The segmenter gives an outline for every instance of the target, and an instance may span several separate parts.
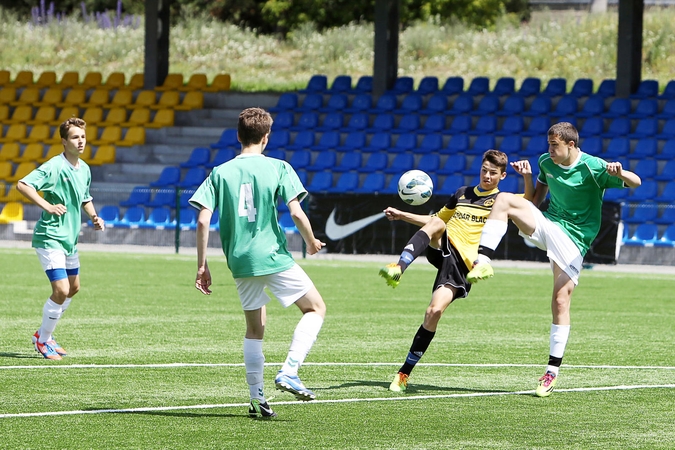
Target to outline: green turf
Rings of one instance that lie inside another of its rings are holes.
[[[258,449],[335,448],[432,449],[436,448],[571,449],[618,448],[675,449],[675,428],[672,417],[675,400],[675,307],[672,296],[675,278],[665,275],[584,271],[572,302],[572,331],[556,392],[544,400],[531,395],[548,356],[551,276],[548,270],[497,269],[494,279],[475,285],[470,297],[450,306],[426,355],[413,373],[407,394],[390,393],[386,388],[406,354],[429,299],[434,273],[430,265],[415,263],[394,291],[378,276],[379,262],[300,260],[326,300],[329,311],[321,333],[301,372],[304,383],[319,395],[315,403],[298,403],[290,394],[273,391],[273,378],[286,354],[299,314],[295,306],[284,310],[274,301],[269,306],[265,345],[267,395],[279,418],[268,422],[247,418],[248,389],[245,383],[242,352],[244,324],[234,284],[222,257],[210,258],[215,290],[209,298],[194,290],[195,259],[187,256],[86,252],[82,253],[82,289],[61,321],[55,335],[71,355],[58,362],[46,361],[34,352],[29,338],[39,325],[42,305],[49,294],[48,283],[32,250],[0,249],[3,269],[0,273],[0,448],[162,448],[183,449],[206,448]],[[6,417],[11,414],[94,411],[38,417]]]

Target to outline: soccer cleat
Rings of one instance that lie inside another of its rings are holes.
[[[406,392],[407,388],[409,376],[410,375],[399,372],[395,376],[392,382],[389,387],[389,390],[395,392]]]
[[[402,274],[401,267],[395,263],[391,263],[380,269],[379,274],[381,277],[385,278],[387,284],[393,288],[396,288],[400,282],[400,278]]]
[[[473,284],[481,280],[485,280],[494,276],[494,271],[492,267],[489,263],[478,263],[474,265],[472,270],[468,272],[467,277],[466,276],[468,282]]]
[[[272,410],[267,402],[262,403],[257,399],[252,399],[248,411],[249,417],[254,418],[272,418],[277,417],[277,414]]]
[[[298,400],[305,401],[310,401],[315,399],[316,397],[315,393],[305,387],[298,376],[291,376],[283,374],[279,371],[275,380],[276,389],[288,392],[294,395]]]
[[[539,380],[539,384],[535,391],[535,395],[539,397],[547,397],[552,393],[556,383],[557,377],[553,372],[547,371]]]
[[[42,355],[45,359],[56,360],[61,360],[62,358],[49,343],[40,343],[39,341],[34,343],[36,351]]]
[[[67,353],[53,338],[46,342],[53,348],[56,353],[57,353],[61,356],[67,356]],[[32,337],[32,340],[34,344],[38,342],[39,338],[39,330],[37,330]]]

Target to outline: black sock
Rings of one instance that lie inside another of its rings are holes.
[[[492,259],[495,252],[495,250],[490,248],[479,245],[478,250],[478,254],[486,256],[491,259]]]
[[[402,273],[407,269],[408,265],[412,263],[417,257],[421,255],[430,243],[430,237],[423,231],[419,229],[408,242],[400,256],[398,264],[401,268]]]
[[[398,372],[400,372],[409,375],[414,367],[421,358],[427,349],[436,333],[429,331],[422,326],[420,326],[414,338],[405,362]]]
[[[555,367],[560,367],[562,362],[563,357],[556,357],[549,355],[549,358],[548,365]]]

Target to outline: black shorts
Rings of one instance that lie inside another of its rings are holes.
[[[450,242],[445,231],[441,239],[441,249],[427,248],[427,260],[438,269],[437,275],[432,289],[432,293],[441,286],[450,285],[456,289],[456,293],[455,298],[463,298],[467,296],[471,288],[471,284],[467,281],[466,276],[469,271],[461,256],[455,247]]]

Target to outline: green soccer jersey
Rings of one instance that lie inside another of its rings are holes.
[[[53,215],[43,211],[34,229],[32,244],[33,248],[60,249],[70,256],[75,253],[81,226],[81,205],[92,200],[89,190],[91,182],[91,174],[89,166],[83,161],[79,160],[79,167],[74,167],[62,154],[52,158],[33,171],[20,181],[31,186],[44,194],[44,199],[51,204],[62,204],[67,208],[67,212],[61,216]]]
[[[550,205],[544,215],[561,226],[575,243],[579,249],[581,254],[585,255],[600,230],[604,189],[611,188],[625,187],[622,179],[609,175],[606,169],[607,163],[601,159],[579,151],[579,157],[571,166],[564,166],[555,164],[548,153],[541,155],[538,162],[540,172],[537,180],[548,186],[550,194]]]
[[[287,162],[257,154],[242,154],[228,162],[216,167],[190,199],[190,204],[199,209],[203,207],[213,211],[218,210],[220,225],[220,234],[223,251],[227,259],[228,266],[235,278],[267,275],[287,270],[293,266],[294,261],[287,247],[285,235],[278,223],[276,206],[278,197],[286,203],[297,197],[301,201],[307,193],[294,170]]]

